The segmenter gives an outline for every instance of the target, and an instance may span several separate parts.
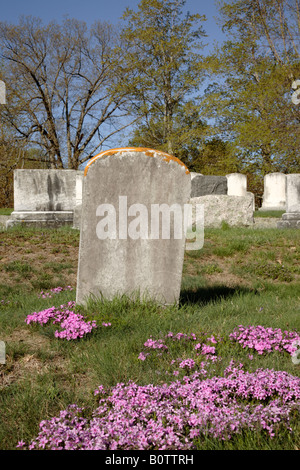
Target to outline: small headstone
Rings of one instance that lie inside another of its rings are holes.
[[[6,87],[4,82],[0,80],[0,104],[6,104]]]
[[[276,172],[265,175],[264,180],[264,185],[263,202],[261,207],[259,210],[265,211],[270,210],[286,210],[286,175],[280,172]]]
[[[6,362],[6,356],[5,347],[5,343],[4,341],[0,341],[0,364],[5,364]]]
[[[290,174],[286,176],[286,212],[282,216],[282,220],[278,222],[277,227],[280,228],[300,228],[300,174]]]
[[[83,184],[82,213],[77,284],[77,303],[84,304],[89,296],[103,297],[109,300],[118,295],[138,295],[166,304],[178,303],[181,285],[183,260],[185,248],[185,236],[182,218],[185,204],[188,206],[191,188],[191,179],[188,169],[176,158],[159,151],[150,149],[124,148],[103,152],[92,159],[86,168]]]
[[[245,196],[211,195],[202,196],[195,198],[191,198],[190,202],[194,209],[197,204],[204,207],[204,228],[221,228],[224,221],[230,226],[235,227],[252,227],[254,222],[253,213],[253,200],[252,193],[248,194]]]
[[[191,192],[191,198],[198,197],[208,195],[227,195],[227,180],[226,176],[202,175],[197,175],[192,179]]]
[[[237,173],[233,173],[226,175],[228,188],[227,193],[230,196],[246,196],[247,194],[247,176],[243,174]]]

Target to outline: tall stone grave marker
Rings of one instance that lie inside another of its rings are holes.
[[[264,180],[264,187],[263,202],[260,210],[264,211],[269,210],[286,210],[286,175],[280,172],[276,172],[265,175]]]
[[[286,176],[286,212],[282,216],[282,220],[279,221],[277,225],[278,228],[300,228],[300,174],[290,174]]]
[[[227,182],[227,194],[230,196],[243,196],[243,197],[247,195],[247,176],[243,174],[237,173],[232,173],[227,175],[226,174]]]
[[[191,188],[191,178],[188,170],[181,161],[165,153],[151,149],[137,148],[122,148],[103,152],[93,158],[87,166],[84,174],[80,239],[76,303],[85,304],[89,295],[111,299],[115,296],[124,294],[129,296],[138,294],[142,298],[150,298],[162,304],[172,304],[178,302],[180,292],[185,244],[185,235],[180,214],[183,214],[183,206],[188,204]]]

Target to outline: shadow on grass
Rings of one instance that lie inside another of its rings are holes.
[[[187,288],[182,290],[179,303],[181,307],[186,304],[197,304],[206,305],[210,303],[215,303],[232,297],[238,295],[245,295],[251,293],[255,295],[260,293],[254,289],[249,288],[241,286],[230,287],[221,285],[218,286],[205,286],[194,289],[189,289]]]

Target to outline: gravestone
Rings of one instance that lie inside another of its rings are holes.
[[[185,204],[189,206],[191,180],[189,171],[181,161],[165,153],[151,149],[125,148],[102,152],[91,160],[84,172],[81,225],[77,285],[76,303],[84,304],[90,295],[111,299],[115,296],[124,294],[128,296],[135,295],[152,299],[164,305],[178,302],[181,285],[183,260],[185,247],[185,237],[181,215]]]
[[[263,202],[261,207],[259,210],[263,211],[272,210],[286,210],[286,175],[280,172],[276,172],[265,175],[264,180],[264,185]]]
[[[4,341],[0,341],[0,364],[5,364],[6,362],[6,356],[5,347],[5,343]]]
[[[202,175],[198,174],[192,178],[191,185],[191,198],[198,197],[208,195],[227,195],[227,180],[226,176]]]
[[[14,171],[14,209],[6,225],[8,227],[20,223],[28,225],[47,226],[71,225],[73,222],[73,214],[76,201],[76,170],[58,169],[19,169]]]
[[[253,195],[248,193],[244,196],[212,195],[202,196],[190,199],[190,202],[193,207],[193,222],[194,220],[194,208],[197,204],[203,206],[204,210],[204,228],[221,228],[224,221],[230,226],[235,227],[252,227],[254,223],[253,210]]]
[[[6,104],[6,87],[4,82],[0,80],[0,104]]]
[[[226,175],[227,181],[227,194],[230,196],[246,196],[247,194],[247,176],[243,174],[237,173],[233,173]]]
[[[277,227],[280,228],[300,228],[300,174],[290,174],[286,176],[286,212],[282,215],[282,219],[278,222]]]

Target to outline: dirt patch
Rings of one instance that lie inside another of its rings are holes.
[[[12,244],[5,233],[0,234],[0,284],[11,286],[22,284],[26,288],[41,290],[54,287],[70,285],[76,288],[77,276],[78,250],[78,246],[66,245],[65,243],[59,244],[52,244],[47,240],[40,239],[24,240],[18,238],[12,239]]]
[[[50,340],[43,336],[28,329],[19,328],[14,330],[9,336],[2,335],[0,339],[5,342],[7,351],[6,356],[6,363],[0,366],[0,389],[10,385],[21,380],[25,377],[35,376],[39,374],[44,374],[51,368],[63,369],[65,366],[65,360],[57,355],[53,354],[51,361],[47,360],[45,361],[38,357],[41,351],[50,350]],[[19,351],[23,348],[23,353]]]
[[[37,333],[31,331],[30,328],[25,329],[17,328],[9,335],[3,337],[3,335],[1,336],[6,343],[14,343],[16,342],[23,343],[31,348],[38,349],[49,346],[50,342],[49,339]]]

